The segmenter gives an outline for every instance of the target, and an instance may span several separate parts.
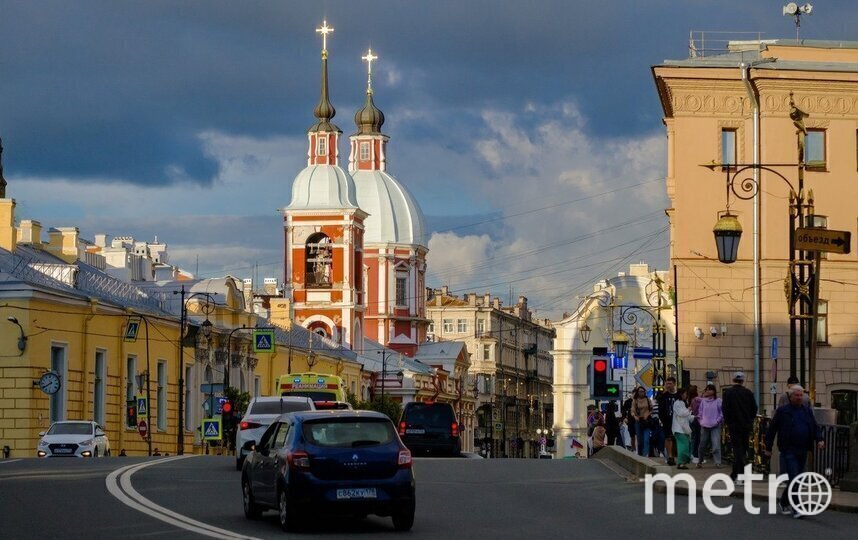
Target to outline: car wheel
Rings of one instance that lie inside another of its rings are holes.
[[[97,446],[96,446],[93,451],[93,457],[95,458],[99,457],[99,451]]]
[[[245,459],[243,456],[239,456],[236,460],[236,470],[241,471],[243,466],[244,460]]]
[[[255,502],[252,494],[249,480],[245,477],[242,481],[243,505],[244,512],[247,519],[256,519],[260,517],[262,510]]]
[[[394,528],[398,531],[408,531],[413,527],[415,512],[415,507],[411,505],[393,513],[392,518]]]
[[[278,517],[281,528],[287,532],[295,530],[296,520],[297,517],[293,511],[293,505],[289,500],[285,489],[280,491],[278,502]]]

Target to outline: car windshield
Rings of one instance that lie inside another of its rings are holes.
[[[295,396],[308,397],[314,401],[337,401],[337,396],[335,392],[317,391],[301,390],[303,391],[290,391],[284,395]]]
[[[92,424],[80,422],[81,423],[57,423],[52,426],[51,427],[48,432],[49,435],[91,435],[93,432]]]
[[[304,422],[302,430],[303,436],[307,442],[313,445],[325,447],[352,448],[366,446],[372,446],[390,443],[396,436],[392,423],[385,419],[348,418]]]
[[[404,419],[409,423],[427,425],[450,425],[454,420],[453,410],[450,406],[438,404],[415,404],[407,407]]]
[[[311,406],[309,402],[305,401],[293,401],[289,400],[277,401],[266,401],[254,402],[246,414],[263,415],[287,413],[301,411],[311,410]]]

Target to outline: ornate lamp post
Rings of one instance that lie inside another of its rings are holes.
[[[591,333],[591,329],[586,322],[585,322],[579,331],[581,335],[582,342],[586,345],[590,338]]]

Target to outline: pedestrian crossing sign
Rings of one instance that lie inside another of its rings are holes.
[[[137,396],[137,419],[144,419],[148,418],[148,399],[144,396]]]
[[[127,325],[124,337],[124,342],[136,342],[137,337],[141,321],[139,317],[135,318],[130,318]]]
[[[275,353],[275,331],[272,329],[255,329],[253,332],[253,351],[256,353]]]
[[[204,441],[217,440],[221,440],[222,438],[221,420],[218,418],[208,418],[202,420],[202,437]]]

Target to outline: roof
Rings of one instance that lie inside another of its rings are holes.
[[[297,324],[293,324],[289,329],[274,327],[276,343],[282,346],[290,346],[303,351],[308,351],[311,349],[317,352],[324,352],[333,356],[336,356],[348,361],[359,361],[357,354],[329,339],[319,335]]]
[[[417,359],[409,357],[395,350],[385,347],[381,344],[368,338],[364,338],[364,346],[363,351],[358,357],[359,361],[363,364],[365,370],[373,372],[381,372],[383,367],[383,360],[380,351],[385,351],[384,368],[388,370],[407,370],[414,373],[429,374],[433,373],[433,368]]]
[[[366,410],[336,409],[329,409],[327,410],[303,411],[292,413],[288,416],[299,418],[303,420],[317,420],[329,418],[372,418],[389,420],[388,416],[382,413],[374,411]]]
[[[358,209],[355,191],[355,183],[351,176],[339,166],[333,165],[310,165],[298,173],[293,182],[291,203],[285,209],[290,210],[319,210]]]
[[[184,286],[186,302],[192,295],[199,293],[209,294],[217,305],[243,310],[245,308],[243,295],[236,279],[230,276],[219,278],[195,279],[181,279],[165,281],[145,282],[140,282],[138,287],[154,297],[158,298],[164,310],[177,316],[181,316],[181,297],[178,293]]]
[[[415,198],[404,185],[386,171],[374,170],[358,170],[353,173],[358,206],[370,215],[365,220],[364,244],[385,243],[394,243],[426,246],[428,242],[425,218],[421,209]]]

